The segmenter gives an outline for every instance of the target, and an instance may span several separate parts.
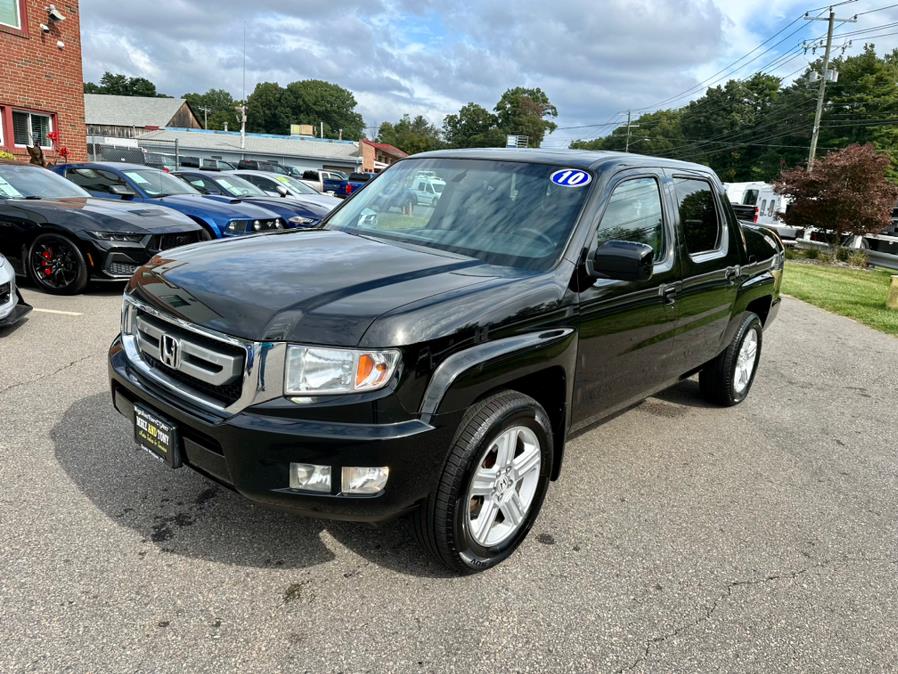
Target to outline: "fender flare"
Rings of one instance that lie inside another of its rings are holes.
[[[473,346],[449,356],[436,369],[423,396],[418,417],[425,423],[430,423],[436,414],[459,412],[483,396],[519,379],[557,368],[564,372],[562,409],[553,415],[553,410],[547,410],[553,420],[554,449],[555,457],[551,479],[557,479],[561,468],[567,434],[571,424],[571,414],[577,353],[577,331],[573,328],[555,328],[497,339]],[[483,376],[486,368],[495,368],[491,376]],[[455,397],[450,403],[452,409],[446,409],[448,397]]]

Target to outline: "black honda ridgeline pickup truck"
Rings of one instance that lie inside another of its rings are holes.
[[[699,165],[627,154],[506,150],[466,150],[425,153],[397,163],[340,206],[317,229],[191,245],[160,254],[135,273],[124,296],[121,334],[110,347],[110,371],[114,407],[132,423],[138,444],[173,468],[186,465],[257,502],[314,517],[377,521],[412,512],[423,545],[449,568],[462,572],[486,569],[508,557],[530,531],[551,481],[559,477],[568,436],[697,372],[704,397],[723,406],[741,403],[752,385],[761,351],[763,330],[777,314],[784,258],[782,244],[771,230],[739,224],[716,175]],[[410,205],[408,194],[422,177],[443,186],[433,206]]]

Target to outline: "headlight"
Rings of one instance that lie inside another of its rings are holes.
[[[116,232],[91,232],[91,235],[99,240],[124,242],[139,243],[143,240],[146,235],[138,233]]]
[[[309,226],[315,224],[316,220],[309,218],[301,216],[294,216],[288,219],[289,223],[296,226]]]
[[[134,322],[135,306],[124,295],[123,300],[121,327],[121,331],[123,335],[134,335]]]
[[[291,345],[287,351],[284,393],[297,396],[339,394],[377,390],[386,385],[393,375],[399,362],[399,352],[394,350],[372,351]]]

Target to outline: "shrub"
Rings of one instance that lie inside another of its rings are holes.
[[[869,264],[869,257],[867,251],[860,249],[855,249],[850,252],[847,259],[849,265],[862,268],[866,268]]]
[[[14,156],[10,153],[2,150],[0,150],[0,159],[7,160],[14,160]]]
[[[793,247],[786,247],[784,253],[785,251],[785,259],[790,260],[794,260],[802,257],[801,253],[802,252]]]
[[[818,262],[822,264],[831,264],[835,261],[836,257],[834,252],[829,249],[819,250],[817,257]]]
[[[851,253],[850,249],[841,246],[836,248],[835,255],[835,259],[841,262],[848,262],[850,253]]]
[[[808,249],[804,251],[804,254],[807,259],[815,260],[819,258],[820,251],[818,248],[814,247]]]

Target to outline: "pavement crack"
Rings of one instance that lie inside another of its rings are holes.
[[[17,388],[34,384],[54,376],[91,358],[95,357],[95,354],[90,354],[81,358],[72,361],[47,374],[42,375],[20,382],[12,384],[0,389],[0,395]]]
[[[653,637],[646,641],[642,653],[628,665],[617,670],[618,674],[625,672],[632,671],[647,660],[653,647],[670,639],[675,638],[704,622],[710,619],[721,603],[730,597],[736,588],[760,585],[768,583],[794,579],[810,571],[832,566],[847,566],[857,563],[877,563],[898,564],[898,559],[884,558],[846,558],[837,560],[825,560],[800,569],[771,574],[760,578],[735,580],[726,582],[724,586],[724,590],[707,605],[703,609],[699,617],[676,627],[669,632]]]

